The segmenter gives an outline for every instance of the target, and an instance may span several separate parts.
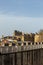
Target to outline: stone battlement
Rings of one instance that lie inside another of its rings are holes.
[[[43,43],[42,42],[40,43],[33,43],[35,44],[31,43],[31,44],[26,42],[23,44],[22,42],[20,46],[18,42],[18,45],[12,46],[0,46],[0,52],[2,53],[6,53],[19,52],[26,51],[38,49],[43,48]]]
[[[0,65],[43,65],[43,43],[42,42],[40,43],[33,43],[35,44],[31,43],[28,43],[28,45],[25,41],[24,45],[22,42],[20,46],[19,42],[18,45],[12,46],[0,46]],[[25,43],[26,43],[26,44],[25,45]]]

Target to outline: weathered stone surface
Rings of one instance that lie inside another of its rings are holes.
[[[11,47],[0,47],[0,65],[43,65],[43,48],[40,48],[43,46],[39,45],[41,46],[37,46],[35,49],[35,46],[30,46],[32,47],[28,46],[23,46],[13,47],[15,46]],[[29,48],[30,48],[30,49],[29,50]],[[32,50],[32,48],[33,48],[33,49]]]

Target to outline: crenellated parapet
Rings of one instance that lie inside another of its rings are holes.
[[[43,48],[43,42],[38,43],[40,42],[33,43],[31,42],[26,41],[28,42],[24,41],[26,42],[17,42],[19,43],[13,46],[0,46],[0,51],[1,53],[5,53],[18,52],[26,51],[33,50]]]

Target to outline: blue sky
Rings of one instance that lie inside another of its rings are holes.
[[[13,34],[13,32],[15,29],[18,30],[25,32],[30,32],[28,33],[32,32],[36,32],[40,30],[41,29],[43,29],[43,0],[0,0],[0,36],[3,35],[9,35]]]

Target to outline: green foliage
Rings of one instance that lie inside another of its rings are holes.
[[[41,30],[40,29],[39,34],[43,34],[43,30]]]
[[[22,35],[22,32],[15,30],[15,35]]]

